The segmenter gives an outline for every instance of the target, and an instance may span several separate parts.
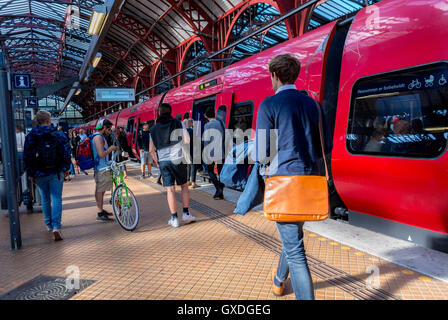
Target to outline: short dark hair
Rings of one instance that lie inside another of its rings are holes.
[[[269,71],[271,74],[275,73],[283,84],[293,84],[297,79],[300,72],[301,65],[299,60],[291,54],[280,54],[271,59],[268,64]]]
[[[209,107],[206,109],[205,116],[208,118],[215,118],[215,111],[213,107]]]
[[[159,108],[159,113],[160,115],[165,114],[170,114],[172,113],[172,109],[170,105],[167,103],[162,103]]]

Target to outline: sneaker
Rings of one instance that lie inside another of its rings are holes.
[[[102,221],[107,222],[114,221],[114,220],[109,218],[106,214],[100,213],[98,213],[97,216],[96,220],[98,221]]]
[[[59,241],[63,240],[60,230],[56,229],[54,229],[53,232],[54,237],[54,241]]]
[[[148,173],[148,178],[150,178],[154,177],[152,173]]]
[[[276,269],[273,269],[271,273],[271,280],[273,283],[272,287],[272,291],[275,296],[282,296],[285,288],[284,282],[281,282],[280,286],[277,286],[274,281],[274,279],[276,275]]]
[[[145,178],[144,174],[140,176],[140,180],[146,179]]]
[[[168,224],[176,228],[179,227],[179,223],[178,218],[170,218],[170,221],[169,219]]]
[[[224,199],[223,194],[223,190],[219,190],[221,191],[217,191],[214,196],[213,198],[216,200],[222,200]]]
[[[196,221],[196,218],[190,214],[187,214],[183,213],[182,216],[182,221],[186,223],[188,223]]]
[[[107,211],[103,209],[102,213],[108,216],[113,216],[113,213],[107,212]],[[110,202],[112,203],[112,198]]]

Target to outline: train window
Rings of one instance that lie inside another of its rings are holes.
[[[134,119],[133,117],[128,119],[127,127],[127,131],[128,133],[132,133],[133,131],[134,123]]]
[[[186,112],[183,117],[184,121],[186,119],[189,119],[189,114],[190,113]]]
[[[253,101],[245,101],[247,102],[237,103],[232,106],[231,115],[229,126],[230,129],[240,129],[244,131],[252,128],[253,110]]]
[[[221,105],[218,109],[216,114],[216,118],[219,120],[221,120],[225,125],[226,121],[226,113],[227,115],[226,107],[225,105]]]
[[[177,120],[182,121],[182,114],[179,114],[175,116],[175,120],[176,118]]]
[[[439,156],[446,150],[448,130],[448,63],[437,63],[407,70],[361,79],[355,85],[352,92],[352,100],[347,133],[347,149],[353,154],[362,154],[422,158],[434,158]]]

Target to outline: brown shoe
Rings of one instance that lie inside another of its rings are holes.
[[[59,241],[63,240],[61,233],[59,230],[53,230],[54,240],[55,241]]]
[[[282,282],[280,286],[278,286],[274,283],[274,279],[276,274],[277,269],[273,269],[271,275],[271,279],[273,283],[272,287],[272,291],[275,296],[282,296],[285,288],[284,282]]]

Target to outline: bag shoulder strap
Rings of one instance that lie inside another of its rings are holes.
[[[313,99],[315,103],[315,105],[318,111],[319,121],[319,132],[321,145],[322,151],[322,155],[324,163],[326,176],[327,181],[329,180],[329,176],[327,162],[326,162],[324,137],[323,133],[322,114],[321,107],[319,103],[315,100]]]

